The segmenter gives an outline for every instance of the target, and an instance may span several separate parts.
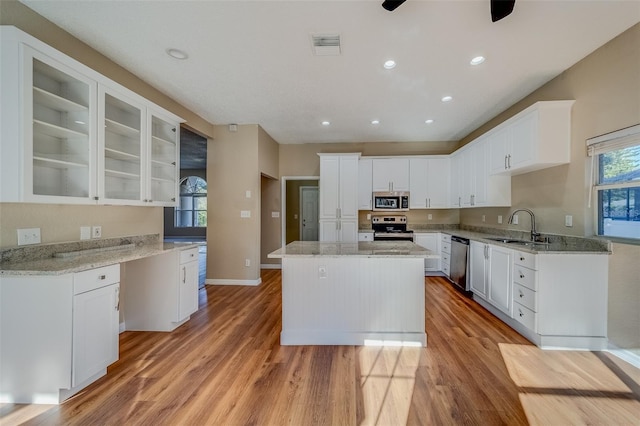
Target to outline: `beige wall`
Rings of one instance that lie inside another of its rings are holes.
[[[214,126],[214,140],[209,142],[207,152],[208,212],[207,243],[207,279],[242,280],[257,280],[260,275],[260,194],[261,186],[258,155],[258,125],[238,125],[236,133],[229,131],[226,125]],[[243,209],[251,212],[251,218],[241,218],[240,213]],[[245,258],[250,260],[250,267],[245,267]],[[246,198],[246,191],[251,191],[251,198]]]
[[[453,142],[399,142],[387,143],[378,142],[374,143],[343,143],[321,144],[280,144],[280,176],[319,176],[319,158],[318,153],[346,153],[359,152],[364,156],[405,155],[427,155],[449,154],[456,148],[457,143]]]
[[[541,100],[575,99],[572,115],[571,164],[517,176],[512,179],[512,208],[464,209],[460,211],[460,220],[462,224],[499,226],[506,227],[506,219],[503,225],[497,225],[497,215],[503,215],[504,220],[515,207],[529,207],[536,213],[540,230],[544,232],[583,236],[594,235],[594,210],[587,207],[587,178],[590,164],[586,156],[585,141],[589,138],[640,123],[640,24],[638,24],[600,48],[530,95],[464,139],[461,144],[466,143],[535,102]],[[614,244],[614,252],[610,259],[609,284],[609,317],[608,326],[610,342],[620,347],[640,352],[640,262],[640,245]],[[570,229],[564,226],[565,214],[573,215],[574,226]],[[525,218],[519,226],[508,226],[514,229],[529,230],[529,219]],[[481,223],[483,213],[487,219],[487,223]]]
[[[266,256],[273,251],[281,247],[281,217],[273,217],[272,212],[280,212],[281,205],[280,192],[280,181],[262,175],[261,182],[261,256],[260,262],[264,265],[269,264],[280,264],[279,259],[270,259]]]
[[[99,206],[84,206],[18,203],[0,203],[0,248],[17,247],[17,228],[41,228],[41,243],[54,243],[74,241],[80,240],[80,226],[89,226],[100,225],[102,229],[102,238],[150,234],[163,234],[163,207]]]

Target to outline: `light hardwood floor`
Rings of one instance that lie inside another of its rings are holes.
[[[0,424],[129,425],[428,425],[465,424],[494,425],[639,424],[640,414],[640,371],[606,353],[539,350],[470,299],[462,296],[442,278],[425,278],[427,348],[327,346],[280,347],[281,276],[278,270],[263,270],[263,284],[257,287],[208,286],[200,292],[200,309],[189,322],[172,333],[126,332],[120,335],[120,360],[110,367],[107,375],[73,398],[58,406],[3,404],[0,413]]]

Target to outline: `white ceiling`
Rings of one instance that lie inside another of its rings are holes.
[[[212,123],[260,124],[278,143],[410,141],[457,141],[640,20],[640,1],[589,0],[585,1],[517,0],[513,14],[496,23],[491,23],[489,0],[453,1],[407,1],[392,13],[381,8],[381,0],[340,1],[98,1],[22,0],[25,4]],[[310,34],[340,33],[343,53],[339,56],[313,56]],[[166,48],[178,48],[190,54],[187,61],[179,61],[166,55]],[[471,57],[485,55],[487,62],[474,68],[469,64]],[[390,72],[381,66],[388,57],[396,60],[398,66]],[[455,99],[445,104],[439,100],[447,94]],[[331,126],[321,126],[323,119],[331,122]],[[379,125],[371,125],[373,119],[381,120]]]

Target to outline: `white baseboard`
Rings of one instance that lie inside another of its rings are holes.
[[[262,269],[282,269],[282,265],[280,264],[261,264],[260,267]]]
[[[608,347],[606,350],[610,353],[619,358],[640,369],[640,355],[632,351],[620,348],[610,342],[609,341]]]
[[[254,280],[249,280],[227,279],[206,279],[205,282],[206,285],[233,285],[256,286],[261,284],[261,278]]]

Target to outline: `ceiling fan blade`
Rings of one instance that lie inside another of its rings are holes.
[[[384,0],[382,4],[383,8],[389,11],[393,11],[403,3],[406,1],[404,0]]]
[[[496,22],[504,18],[512,13],[515,4],[515,0],[491,0],[491,14],[492,22]]]

